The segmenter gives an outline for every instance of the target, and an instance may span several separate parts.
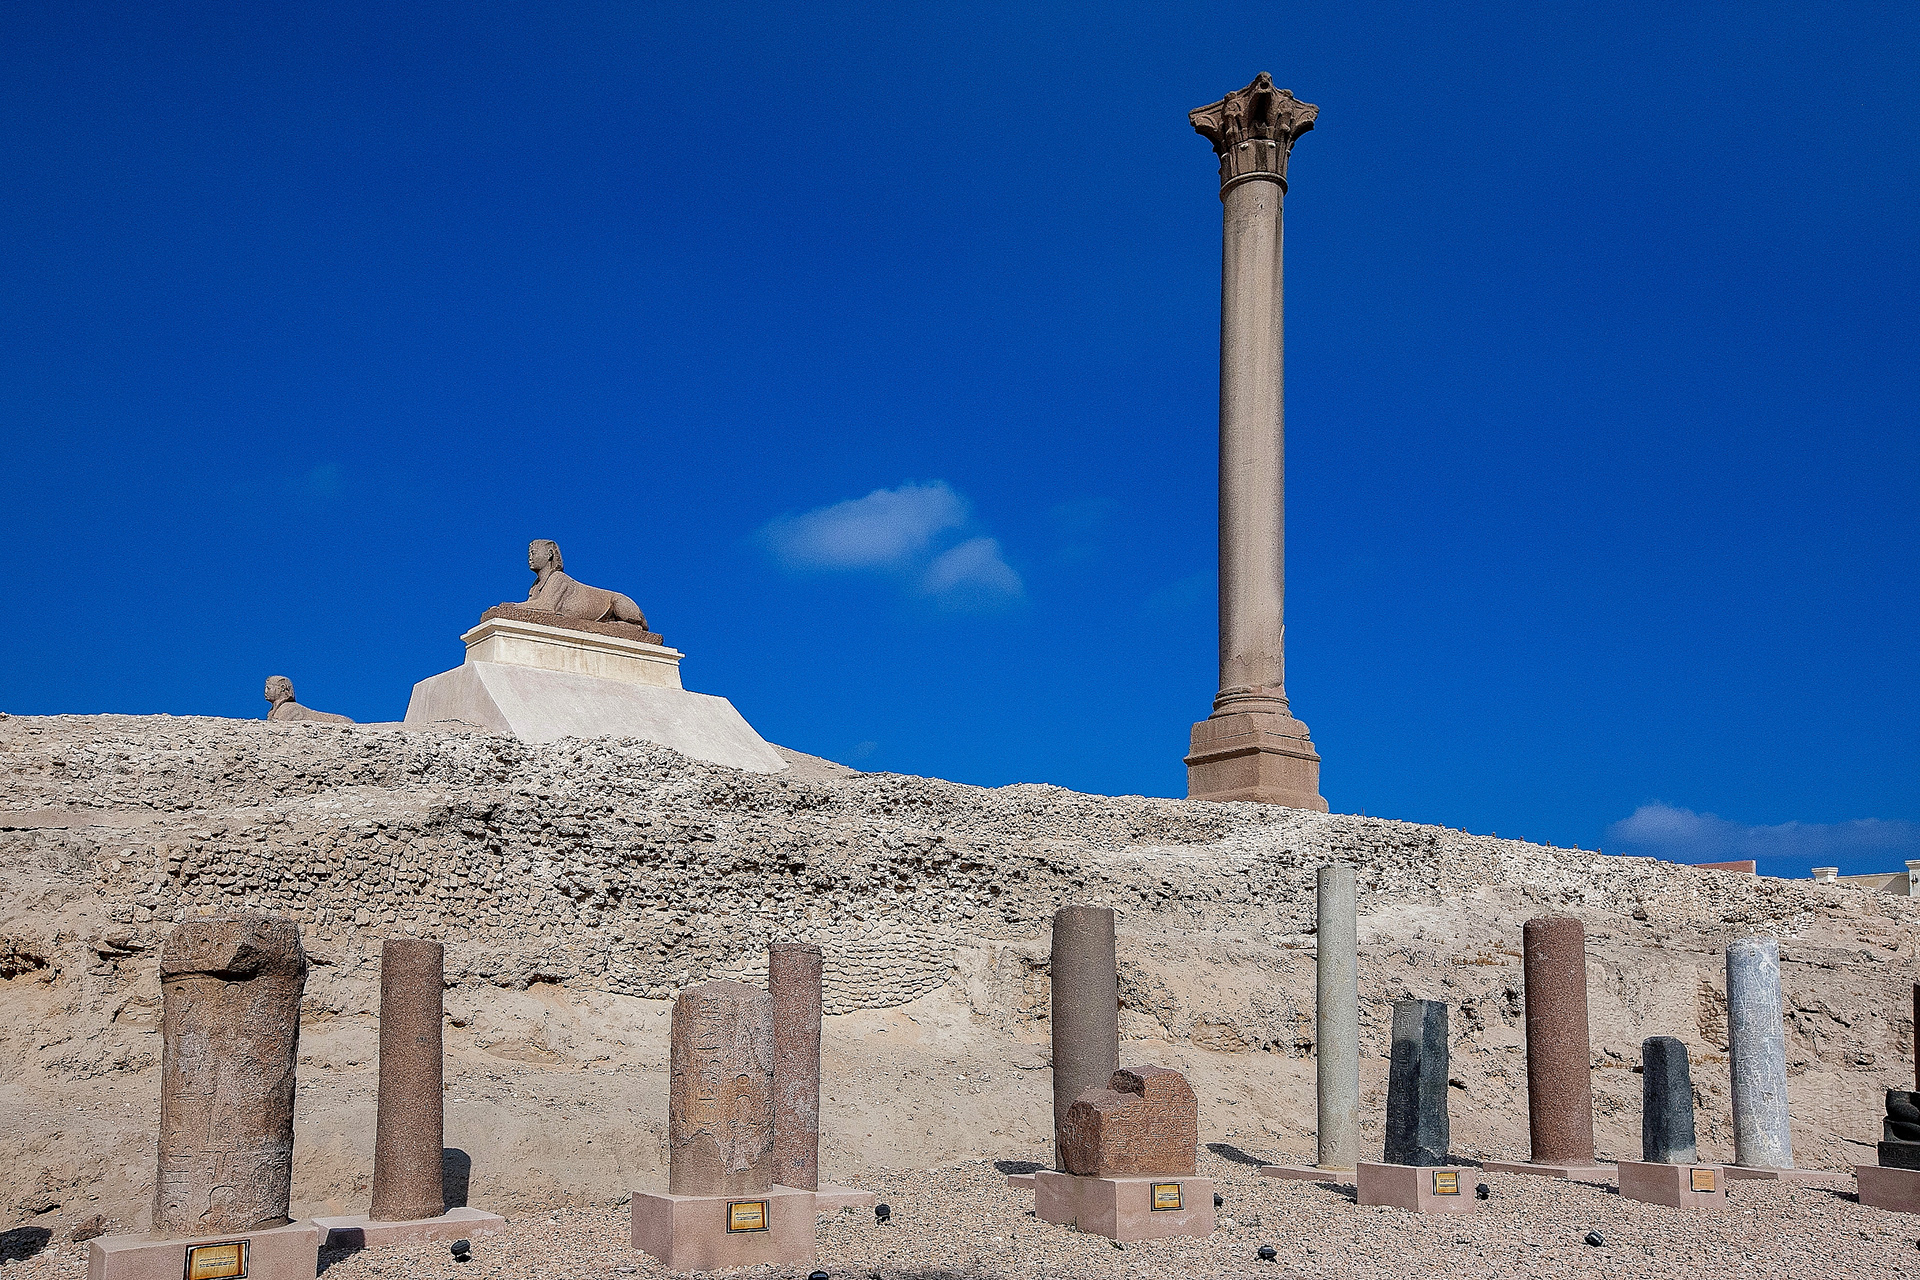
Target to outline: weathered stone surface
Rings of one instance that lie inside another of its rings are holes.
[[[1882,1139],[1877,1145],[1879,1165],[1887,1168],[1920,1169],[1920,1092],[1887,1089]]]
[[[1690,1165],[1697,1163],[1693,1094],[1687,1046],[1675,1037],[1650,1037],[1643,1042],[1642,1162]]]
[[[387,939],[382,948],[376,1136],[369,1218],[375,1221],[405,1221],[440,1217],[446,1210],[442,1176],[444,1126],[442,1008],[444,948],[440,942],[421,939]]]
[[[594,621],[511,602],[505,602],[484,610],[479,620],[483,622],[495,618],[528,622],[654,645],[664,645],[664,637],[637,624],[614,621]]]
[[[766,1191],[774,1182],[774,1057],[772,999],[768,993],[738,982],[716,981],[689,988],[674,1001],[670,1033],[669,1154],[669,1194],[678,1196],[743,1195]]]
[[[821,1017],[822,1013],[822,961],[820,948],[812,944],[770,943],[768,985],[772,1003],[774,1055],[774,1174],[777,1184],[807,1190],[818,1188]]]
[[[1449,1062],[1446,1003],[1405,998],[1393,1004],[1384,1158],[1387,1164],[1430,1166],[1445,1164],[1451,1143],[1448,1090]]]
[[[1591,1081],[1584,929],[1579,919],[1569,916],[1550,916],[1531,919],[1522,927],[1530,1142],[1532,1163],[1554,1165],[1591,1165],[1594,1158]]]
[[[1114,915],[1112,909],[1071,905],[1058,911],[1053,919],[1050,965],[1050,1021],[1052,1044],[1053,1110],[1058,1166],[1066,1168],[1058,1130],[1076,1100],[1088,1090],[1104,1087],[1118,1068],[1119,1017]]]
[[[1753,937],[1736,940],[1726,948],[1729,1059],[1736,1166],[1766,1169],[1793,1169],[1793,1162],[1777,940],[1770,937]]]
[[[175,927],[161,954],[160,973],[163,997],[160,1140],[152,1228],[155,1235],[193,1236],[279,1225],[288,1221],[293,1149],[294,1077],[298,1049],[299,1009],[307,968],[297,926],[284,918],[248,914],[190,920]]]
[[[1099,1177],[1195,1175],[1198,1139],[1197,1096],[1181,1073],[1152,1065],[1115,1071],[1106,1088],[1089,1090],[1073,1103],[1058,1130],[1062,1168],[1071,1174]]]

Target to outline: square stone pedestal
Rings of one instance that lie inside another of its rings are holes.
[[[1559,1178],[1585,1182],[1604,1183],[1611,1182],[1616,1175],[1616,1166],[1610,1162],[1580,1165],[1545,1164],[1528,1161],[1509,1162],[1483,1161],[1481,1167],[1485,1172]]]
[[[1216,801],[1252,801],[1327,813],[1329,807],[1318,791],[1320,759],[1308,736],[1307,726],[1290,715],[1278,712],[1239,711],[1206,719],[1192,726],[1189,755],[1184,759],[1189,769],[1189,799]]]
[[[322,1230],[311,1221],[297,1221],[281,1227],[200,1237],[165,1238],[148,1235],[107,1236],[90,1241],[88,1253],[88,1280],[224,1280],[244,1276],[248,1280],[315,1280]]]
[[[630,1243],[677,1272],[709,1271],[758,1265],[793,1265],[813,1262],[816,1255],[815,1224],[815,1193],[775,1185],[768,1192],[742,1196],[678,1196],[661,1193],[632,1193]]]
[[[1630,1199],[1673,1207],[1700,1210],[1724,1210],[1726,1206],[1724,1172],[1717,1166],[1621,1161],[1617,1164],[1620,1195]]]
[[[1035,1190],[1036,1173],[1006,1175],[1006,1184],[1011,1189],[1031,1192]]]
[[[1723,1175],[1730,1180],[1768,1180],[1802,1182],[1828,1185],[1845,1183],[1849,1174],[1822,1170],[1782,1169],[1728,1165],[1722,1167]]]
[[[1343,1185],[1354,1185],[1357,1174],[1354,1168],[1343,1169],[1314,1166],[1261,1166],[1257,1171],[1259,1176],[1279,1179],[1302,1180]]]
[[[1122,1241],[1188,1236],[1205,1238],[1214,1231],[1213,1181],[1209,1178],[1188,1176],[1098,1178],[1045,1170],[1034,1173],[1035,1214],[1044,1221],[1074,1226],[1080,1231]]]
[[[499,1215],[463,1206],[450,1209],[439,1217],[418,1220],[376,1221],[363,1214],[314,1218],[312,1222],[323,1230],[323,1247],[352,1249],[374,1248],[420,1241],[452,1241],[464,1238],[471,1239],[491,1234],[504,1227],[505,1219]]]
[[[831,1184],[823,1184],[814,1190],[816,1214],[832,1214],[848,1208],[861,1208],[870,1209],[877,1204],[877,1194],[870,1191]]]
[[[1893,1212],[1920,1213],[1920,1170],[1862,1164],[1854,1169],[1860,1204]]]
[[[1471,1168],[1419,1166],[1362,1162],[1355,1167],[1358,1204],[1390,1206],[1425,1214],[1448,1213],[1472,1214],[1476,1212],[1474,1172]]]

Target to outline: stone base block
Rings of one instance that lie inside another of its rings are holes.
[[[427,1219],[392,1221],[375,1221],[364,1215],[317,1217],[312,1222],[323,1230],[323,1247],[352,1249],[381,1247],[420,1241],[452,1241],[464,1238],[470,1239],[494,1233],[503,1228],[506,1220],[499,1215],[463,1206],[450,1209],[441,1216]]]
[[[677,1272],[708,1271],[759,1265],[793,1265],[811,1263],[815,1257],[815,1193],[777,1186],[765,1193],[748,1196],[674,1196],[666,1193],[632,1193],[630,1243]]]
[[[1854,1168],[1860,1204],[1889,1211],[1920,1214],[1920,1170],[1892,1167],[1861,1165]]]
[[[878,1198],[876,1193],[862,1189],[822,1183],[814,1192],[816,1214],[832,1214],[848,1208],[871,1209],[876,1205]]]
[[[315,1280],[323,1231],[311,1221],[299,1221],[280,1227],[199,1237],[164,1238],[147,1235],[106,1236],[90,1241],[88,1252],[88,1280],[180,1280],[184,1277],[244,1277],[248,1280]]]
[[[1075,1226],[1079,1231],[1121,1241],[1176,1237],[1208,1237],[1214,1231],[1213,1181],[1204,1177],[1133,1177],[1111,1178],[1087,1177],[1046,1170],[1031,1175],[1035,1181],[1035,1214],[1044,1221]]]
[[[1189,799],[1216,801],[1244,800],[1324,812],[1329,807],[1318,791],[1320,760],[1303,723],[1281,712],[1241,711],[1213,717],[1193,725],[1186,764],[1189,770]]]
[[[1720,1166],[1621,1161],[1617,1164],[1620,1196],[1644,1202],[1698,1210],[1725,1210],[1725,1182]]]
[[[1610,1182],[1616,1177],[1616,1165],[1609,1163],[1582,1164],[1578,1165],[1537,1163],[1530,1161],[1513,1162],[1483,1161],[1481,1167],[1485,1172],[1560,1178],[1584,1182],[1605,1183]]]
[[[1440,1167],[1361,1162],[1356,1166],[1356,1187],[1359,1204],[1391,1206],[1426,1214],[1449,1213],[1475,1214],[1477,1207],[1473,1170],[1455,1166]]]
[[[1006,1183],[1009,1188],[1031,1192],[1035,1190],[1036,1173],[1006,1175]]]
[[[1770,1180],[1802,1182],[1820,1184],[1840,1184],[1848,1180],[1849,1175],[1841,1172],[1805,1169],[1777,1169],[1728,1165],[1722,1167],[1725,1178],[1732,1180]]]
[[[1260,1166],[1257,1171],[1259,1176],[1282,1179],[1301,1180],[1344,1185],[1353,1185],[1357,1176],[1355,1168],[1344,1169],[1314,1166]]]

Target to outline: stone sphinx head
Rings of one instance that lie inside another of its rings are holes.
[[[296,701],[293,686],[289,678],[282,675],[273,675],[266,680],[264,691],[264,698],[276,707],[282,703]]]
[[[564,564],[560,550],[554,540],[538,539],[529,543],[528,561],[530,569],[537,574],[543,574],[549,570],[560,571],[564,569]]]

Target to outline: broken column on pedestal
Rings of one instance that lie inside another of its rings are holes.
[[[669,1046],[668,1187],[666,1194],[635,1191],[632,1198],[631,1242],[676,1271],[804,1262],[814,1258],[814,1194],[774,1184],[774,1043],[772,998],[766,991],[734,981],[712,981],[687,989],[673,1003]]]
[[[1860,1202],[1875,1208],[1920,1214],[1920,982],[1913,985],[1916,1090],[1886,1090],[1881,1140],[1877,1145],[1877,1164],[1854,1166]]]
[[[151,1234],[103,1237],[89,1244],[89,1276],[95,1280],[175,1274],[245,1275],[257,1280],[312,1279],[321,1233],[311,1222],[289,1222],[299,1012],[307,966],[296,923],[281,917],[245,914],[188,920],[174,929],[161,954],[160,971],[163,1004],[159,1151]]]
[[[1118,1005],[1115,916],[1111,909],[1088,906],[1067,906],[1054,914],[1050,960],[1050,1020],[1052,1051],[1053,1118],[1056,1135],[1069,1109],[1084,1092],[1104,1086],[1118,1068]],[[1065,1169],[1064,1156],[1056,1141],[1056,1168]]]
[[[862,1189],[819,1183],[819,1153],[822,1018],[823,1012],[822,955],[819,946],[803,943],[771,943],[768,952],[768,989],[772,1002],[774,1057],[774,1178],[777,1185],[816,1192],[816,1211],[831,1212],[850,1206],[872,1206],[877,1196]]]
[[[1197,1176],[1197,1096],[1180,1072],[1152,1066],[1117,1069],[1103,1087],[1088,1089],[1070,1105],[1056,1126],[1056,1142],[1061,1168],[1034,1174],[1035,1212],[1039,1218],[1118,1241],[1177,1236],[1207,1237],[1214,1227],[1213,1182]]]
[[[1693,1095],[1687,1046],[1677,1038],[1660,1036],[1646,1038],[1642,1047],[1643,1097],[1642,1120],[1642,1160],[1617,1162],[1620,1194],[1627,1198],[1682,1208],[1719,1209],[1726,1207],[1723,1177],[1719,1167],[1699,1164],[1695,1132]]]
[[[1601,1181],[1613,1176],[1613,1166],[1595,1162],[1584,931],[1580,920],[1570,916],[1549,916],[1528,920],[1522,928],[1530,1150],[1527,1161],[1487,1163],[1489,1170]]]
[[[1424,1213],[1474,1213],[1476,1197],[1463,1185],[1458,1168],[1447,1168],[1450,1143],[1448,1018],[1445,1003],[1408,997],[1393,1004],[1383,1162],[1359,1162],[1355,1170],[1359,1204],[1387,1205]]]
[[[1844,1181],[1845,1174],[1795,1168],[1792,1147],[1779,947],[1773,937],[1746,937],[1731,942],[1725,953],[1728,1013],[1728,1054],[1736,1162],[1724,1170],[1728,1178],[1805,1181]]]
[[[447,1206],[443,1170],[444,1154],[443,1030],[444,944],[433,940],[402,938],[383,942],[380,975],[378,1087],[373,1175],[368,1214],[315,1218],[326,1231],[328,1246],[348,1248],[380,1247],[424,1240],[450,1240],[493,1234],[505,1224],[502,1217],[463,1205]]]

